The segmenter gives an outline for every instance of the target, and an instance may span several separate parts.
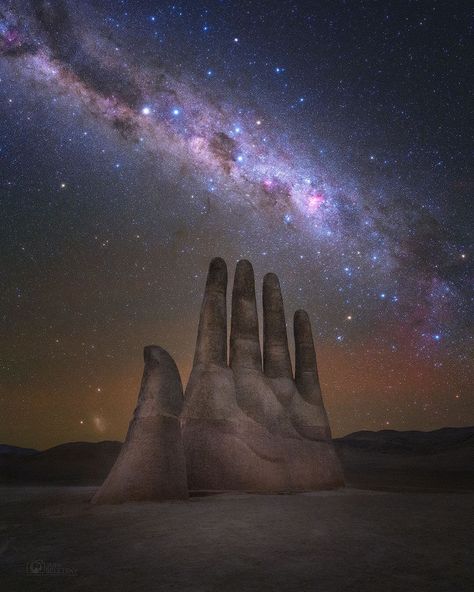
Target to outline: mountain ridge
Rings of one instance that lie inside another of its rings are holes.
[[[346,483],[349,487],[380,490],[428,490],[432,491],[461,490],[474,490],[474,426],[458,428],[444,428],[426,432],[414,430],[408,431],[386,430],[375,431],[363,430],[334,439],[336,450],[342,462]],[[0,444],[0,485],[78,485],[97,486],[102,483],[113,465],[120,451],[122,443],[114,440],[105,440],[98,442],[66,442],[42,451]]]

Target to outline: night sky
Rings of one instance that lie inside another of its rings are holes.
[[[254,265],[260,296],[263,274],[271,270],[280,276],[288,320],[297,308],[305,308],[312,318],[324,396],[334,435],[362,429],[424,429],[473,424],[472,195],[470,102],[473,77],[468,45],[473,23],[470,2],[429,2],[190,0],[178,3],[144,0],[0,1],[0,199],[1,207],[0,442],[42,448],[72,440],[123,439],[136,399],[143,367],[142,346],[156,342],[174,355],[185,383],[192,363],[200,305],[209,261],[217,255],[226,259],[232,277],[236,260],[247,257]]]

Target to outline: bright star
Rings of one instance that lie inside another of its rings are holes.
[[[144,115],[148,115],[152,112],[151,111],[150,107],[146,106],[142,108],[142,114]]]

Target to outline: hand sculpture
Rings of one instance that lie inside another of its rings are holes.
[[[295,350],[295,381],[290,358],[282,298],[278,278],[273,274],[266,274],[263,284],[263,372],[253,270],[248,260],[237,263],[233,287],[229,366],[227,362],[227,270],[224,260],[217,258],[210,265],[201,312],[194,362],[184,401],[179,373],[171,356],[159,346],[145,347],[145,368],[137,404],[122,450],[107,478],[92,500],[96,503],[114,503],[139,500],[186,499],[189,489],[221,491],[230,490],[273,492],[325,489],[344,485],[341,468],[332,443],[330,430],[321,395],[310,323],[305,311],[297,311],[294,320]]]
[[[227,269],[224,261],[216,257],[210,265],[201,312],[194,362],[186,392],[181,424],[187,467],[188,485],[191,490],[297,491],[329,488],[344,485],[341,468],[332,443],[329,425],[322,401],[310,322],[305,311],[297,311],[294,320],[295,348],[295,381],[293,378],[282,298],[278,278],[273,274],[266,274],[263,284],[263,372],[260,345],[253,268],[247,260],[237,263],[233,287],[229,366],[227,362]]]

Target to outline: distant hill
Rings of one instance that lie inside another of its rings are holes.
[[[346,483],[353,487],[388,490],[474,490],[474,426],[460,428],[444,428],[429,432],[384,430],[375,432],[367,431],[356,432],[335,440],[335,445],[344,468]]]
[[[0,455],[24,455],[37,454],[39,451],[35,449],[18,447],[4,444],[0,444]]]
[[[434,454],[454,449],[460,447],[474,447],[474,427],[448,428],[450,427],[428,432],[418,431],[398,431],[394,430],[364,431],[355,432],[334,440],[341,446],[347,446],[363,450],[384,453]]]
[[[105,441],[97,443],[81,442],[66,443],[40,452],[21,454],[17,452],[0,454],[0,483],[50,484],[93,485],[102,483],[108,473],[120,451],[122,443],[117,441]],[[7,448],[16,448],[3,445],[0,449]]]
[[[474,427],[445,428],[429,432],[384,430],[375,432],[367,431],[356,432],[334,440],[337,451],[341,459],[347,484],[352,487],[367,489],[396,490],[474,490]],[[67,443],[42,451],[0,444],[0,484],[99,485],[103,482],[119,453],[123,443],[116,441],[105,441],[97,443],[79,442]]]

